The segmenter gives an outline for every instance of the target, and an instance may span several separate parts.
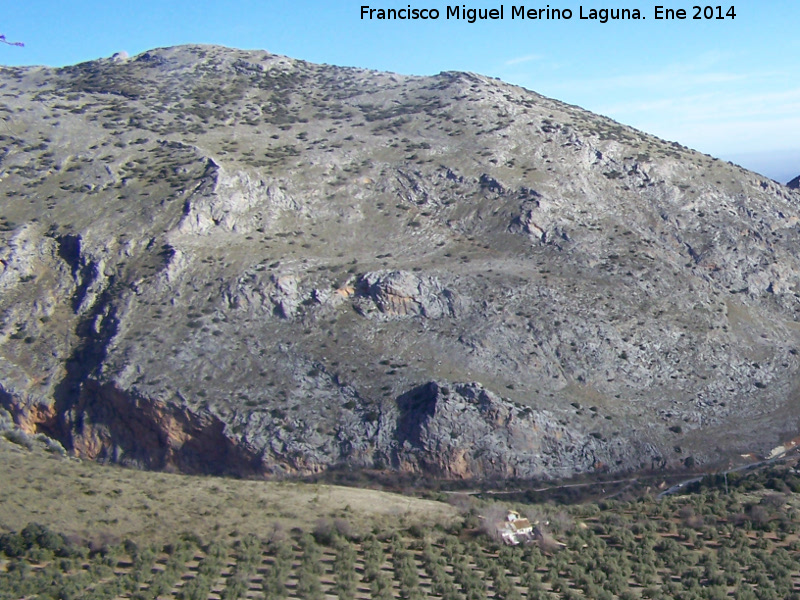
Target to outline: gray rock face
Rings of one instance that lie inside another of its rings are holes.
[[[800,194],[726,163],[525,90],[470,73],[443,73],[427,79],[316,65],[264,53],[187,45],[59,69],[13,68],[2,70],[4,130],[0,135],[0,403],[26,431],[53,434],[73,453],[147,467],[246,474],[318,472],[338,465],[418,471],[442,477],[555,477],[579,473],[702,464],[748,452],[763,453],[797,434],[800,330]]]
[[[548,411],[536,411],[501,398],[475,383],[444,386],[433,382],[410,391],[398,399],[397,441],[396,462],[401,470],[417,470],[445,478],[490,478],[570,476],[646,456],[657,464],[663,460],[652,446],[631,448],[621,439],[608,441],[570,428],[562,424]]]
[[[430,276],[422,278],[406,271],[381,271],[365,273],[356,284],[357,295],[353,305],[359,313],[365,316],[371,316],[377,312],[387,318],[420,317],[437,319],[445,316],[456,317],[462,303],[451,290],[443,289],[436,278]]]

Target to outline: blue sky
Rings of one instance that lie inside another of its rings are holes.
[[[509,12],[520,3],[466,3],[467,8],[505,8],[504,20],[472,23],[445,19],[446,1],[399,2],[387,1],[370,4],[372,8],[438,8],[443,14],[437,21],[361,21],[360,7],[371,0],[334,2],[249,0],[243,1],[172,0],[124,2],[31,0],[3,6],[0,33],[26,44],[25,48],[0,46],[0,65],[44,64],[59,66],[107,56],[123,49],[133,55],[151,48],[186,43],[214,43],[241,48],[257,48],[310,61],[424,75],[446,70],[466,70],[493,76],[602,114],[670,140],[743,164],[783,182],[800,172],[800,35],[800,1],[786,0],[734,2],[736,19],[693,20],[692,2],[612,2],[550,1],[549,7],[573,10],[572,20],[550,21],[511,20]],[[586,15],[591,8],[639,8],[645,20],[601,23],[577,18],[580,5]],[[653,14],[655,5],[688,10],[687,20],[656,21]],[[524,5],[528,8],[549,6],[543,2]],[[724,14],[732,4],[722,4]]]

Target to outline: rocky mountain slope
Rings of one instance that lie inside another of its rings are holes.
[[[800,325],[800,194],[737,167],[500,81],[464,72],[415,77],[319,65],[268,54],[205,46],[185,46],[57,68],[0,68],[0,403],[26,431],[53,435],[77,455],[160,469],[241,474],[315,473],[334,467],[393,469],[451,478],[566,476],[593,471],[680,467],[768,449],[796,434]]]

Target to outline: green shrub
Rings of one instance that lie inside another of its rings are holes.
[[[34,440],[23,431],[17,428],[3,431],[3,435],[8,441],[21,446],[29,450],[33,449],[34,445]]]

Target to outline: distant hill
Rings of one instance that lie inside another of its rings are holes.
[[[399,471],[437,478],[552,478],[584,473],[692,466],[767,451],[797,434],[800,330],[800,194],[756,174],[527,90],[469,72],[417,77],[314,64],[275,55],[209,46],[181,46],[61,68],[0,68],[0,149],[0,402],[26,431],[47,433],[76,455],[147,468],[246,475],[293,475],[337,469]]]
[[[800,176],[797,176],[786,184],[788,188],[794,189],[798,189],[800,186]]]

